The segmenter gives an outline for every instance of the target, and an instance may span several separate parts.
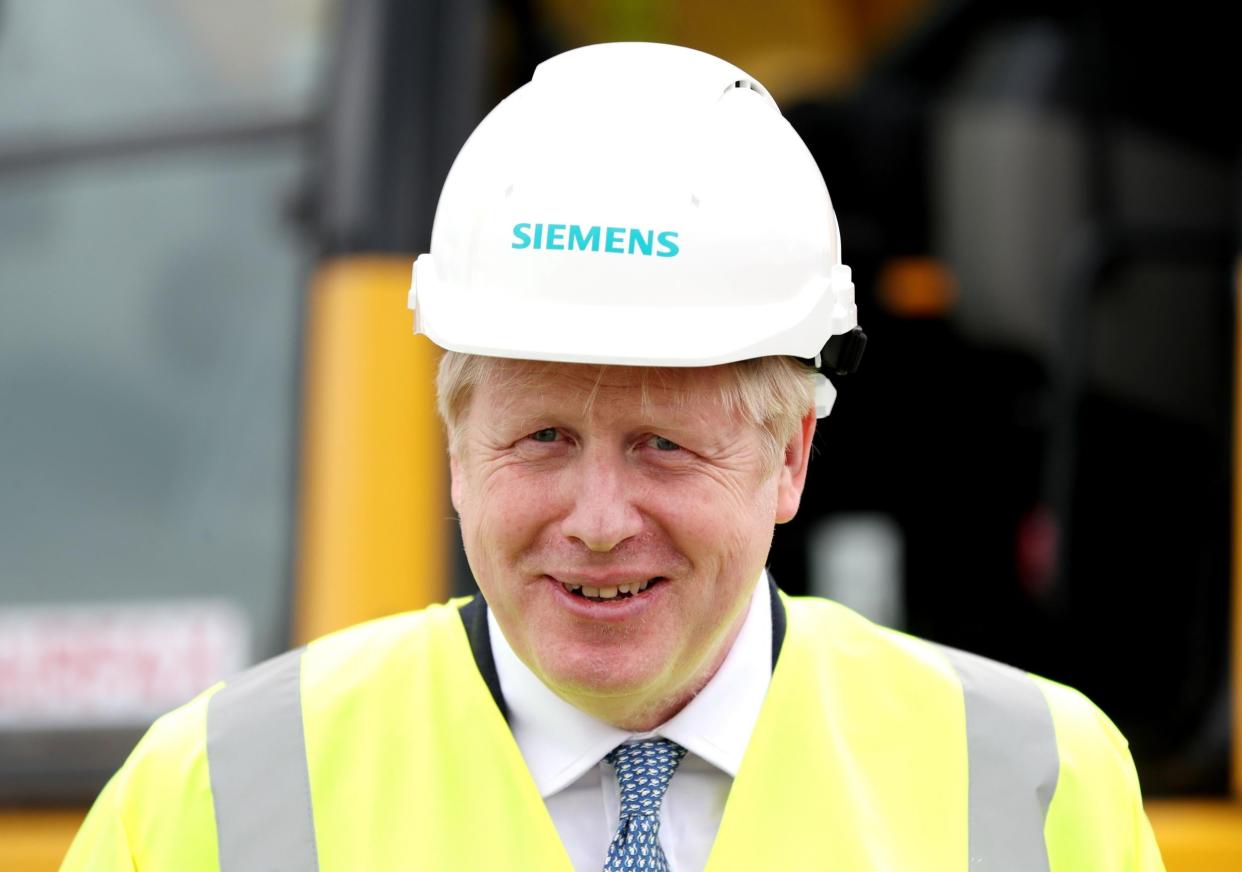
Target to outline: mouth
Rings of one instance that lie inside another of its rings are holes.
[[[662,576],[657,576],[637,583],[600,587],[595,587],[558,581],[554,579],[565,591],[574,597],[595,603],[618,603],[633,599],[644,595],[653,588],[663,583],[666,579]]]

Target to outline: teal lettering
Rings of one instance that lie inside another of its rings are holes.
[[[572,223],[569,227],[568,250],[587,250],[589,244],[590,251],[598,251],[600,240],[600,227],[593,226],[584,234],[581,226]]]
[[[546,249],[551,250],[564,250],[563,235],[566,225],[560,224],[548,224],[547,229]]]
[[[531,240],[529,235],[530,223],[519,223],[514,226],[513,232],[518,241],[513,243],[511,247],[515,249],[522,249],[527,248],[531,245]]]
[[[616,227],[608,227],[606,233],[605,251],[609,253],[626,253],[623,244],[626,228]]]
[[[634,255],[636,245],[643,255],[651,256],[653,249],[654,231],[649,230],[644,232],[638,229],[630,229],[628,253]]]
[[[664,257],[672,257],[679,253],[679,246],[675,241],[678,237],[679,233],[672,231],[663,231],[658,234],[658,242],[664,248],[657,252],[657,256]]]
[[[513,226],[512,249],[544,249],[554,251],[588,251],[597,252],[601,249],[607,253],[667,257],[677,256],[680,252],[679,233],[675,231],[658,231],[645,229],[610,226],[606,227],[569,224],[518,223]]]

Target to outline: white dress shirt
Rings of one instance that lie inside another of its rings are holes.
[[[715,676],[679,713],[649,733],[630,733],[593,718],[556,696],[515,655],[490,610],[488,614],[490,640],[501,690],[509,710],[509,725],[576,871],[600,872],[619,821],[619,792],[613,768],[602,760],[616,745],[661,736],[679,744],[688,750],[671,781],[661,808],[659,839],[673,872],[703,870],[720,825],[725,803],[762,705],[771,676],[771,605],[766,573],[761,573],[739,635]]]

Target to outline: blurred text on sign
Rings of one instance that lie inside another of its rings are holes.
[[[224,601],[174,601],[91,606],[83,604],[0,608],[0,729],[130,725],[144,723],[191,698],[215,682],[240,670],[249,662],[249,622],[243,611]]]

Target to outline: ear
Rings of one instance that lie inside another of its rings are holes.
[[[786,523],[794,517],[799,507],[808,469],[810,452],[816,425],[816,416],[813,410],[805,415],[785,448],[783,459],[778,474],[778,490],[776,523]]]

